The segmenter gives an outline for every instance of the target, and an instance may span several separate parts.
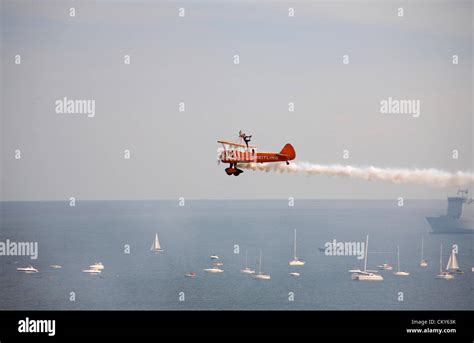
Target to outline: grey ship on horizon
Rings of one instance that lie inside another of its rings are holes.
[[[456,197],[448,197],[448,202],[447,213],[448,214],[436,217],[426,217],[426,218],[432,229],[432,233],[437,234],[474,234],[473,226],[474,224],[465,218],[461,218],[463,206],[465,204],[471,204],[474,199],[468,199],[468,190],[458,190]]]

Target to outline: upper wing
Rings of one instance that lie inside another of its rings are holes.
[[[247,145],[243,144],[236,143],[228,141],[218,140],[220,141],[216,141],[219,143],[231,146],[240,147],[247,147]],[[249,148],[256,148],[256,146],[254,145],[248,145]]]

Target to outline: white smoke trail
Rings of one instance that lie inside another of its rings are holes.
[[[269,172],[292,173],[302,173],[308,175],[320,175],[349,177],[367,180],[376,180],[387,181],[399,184],[405,183],[422,184],[437,187],[460,186],[466,185],[474,183],[474,174],[471,172],[458,171],[454,173],[431,168],[427,169],[380,168],[371,166],[365,167],[358,167],[343,165],[325,165],[313,164],[306,162],[296,162],[289,165],[277,163],[264,163],[266,164],[253,163],[239,164],[239,168]]]

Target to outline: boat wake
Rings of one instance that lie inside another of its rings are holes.
[[[436,187],[462,186],[474,183],[474,174],[470,172],[459,171],[455,172],[449,172],[432,168],[426,169],[385,168],[381,168],[372,166],[363,167],[359,167],[347,165],[328,165],[314,164],[307,162],[294,162],[289,165],[277,163],[260,164],[256,163],[251,163],[239,164],[240,168],[257,171],[288,173],[298,173],[305,174],[309,176],[320,175],[347,177],[368,180],[373,180],[386,181],[398,184],[402,184],[406,183],[428,185]]]

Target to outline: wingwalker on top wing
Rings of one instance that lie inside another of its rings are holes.
[[[290,160],[294,160],[296,155],[294,148],[291,144],[286,144],[279,153],[273,152],[258,152],[256,145],[249,145],[252,136],[247,135],[241,131],[239,131],[239,142],[234,142],[219,140],[218,143],[222,144],[223,148],[219,153],[218,160],[224,163],[229,163],[230,167],[226,168],[225,171],[228,175],[232,175],[237,176],[244,171],[236,167],[238,163],[255,163],[286,162],[288,165]]]

